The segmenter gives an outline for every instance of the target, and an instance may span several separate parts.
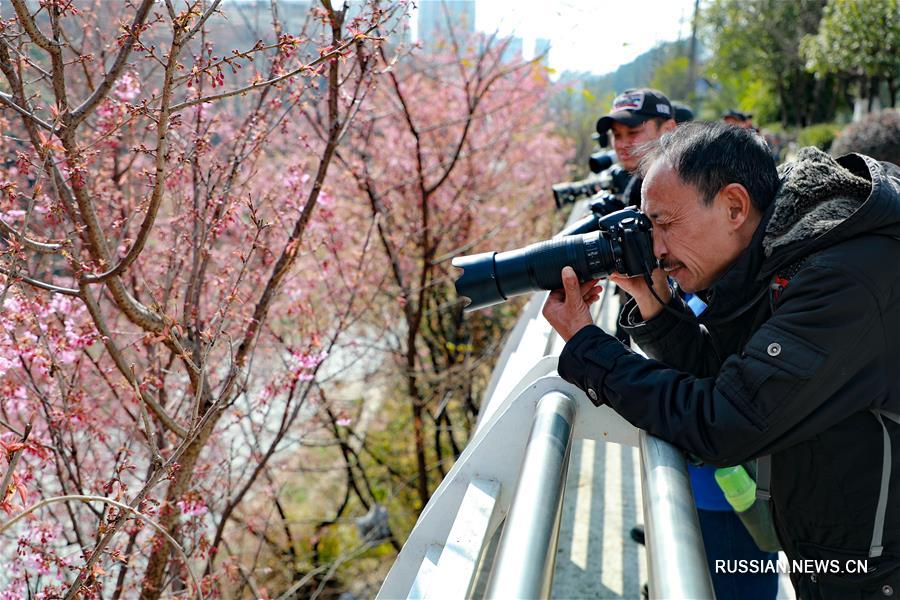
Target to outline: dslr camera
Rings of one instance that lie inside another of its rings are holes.
[[[631,208],[603,215],[592,206],[592,214],[564,230],[553,239],[505,252],[489,252],[453,258],[452,265],[464,271],[455,282],[457,295],[468,300],[465,313],[502,302],[513,296],[540,290],[554,290],[562,287],[561,271],[564,266],[572,266],[581,282],[618,273],[630,276],[643,275],[648,276],[659,264],[653,253],[650,220],[645,214]]]

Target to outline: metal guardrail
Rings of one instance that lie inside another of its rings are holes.
[[[486,598],[549,598],[555,567],[563,498],[573,434],[576,404],[572,398],[559,392],[551,392],[539,401],[524,458],[517,487],[505,525],[489,582]]]
[[[696,507],[692,493],[684,455],[672,445],[641,431],[640,438],[641,471],[646,541],[648,555],[649,589],[651,598],[715,598],[705,553]]]

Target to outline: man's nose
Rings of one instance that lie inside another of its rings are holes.
[[[664,259],[667,254],[667,249],[666,245],[664,241],[664,235],[655,230],[652,234],[653,246],[653,252],[655,256],[659,259]]]

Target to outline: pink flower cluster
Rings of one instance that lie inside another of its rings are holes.
[[[70,365],[78,359],[84,348],[90,346],[96,338],[96,333],[84,318],[85,310],[83,306],[74,304],[70,297],[54,296],[48,303],[39,297],[27,298],[10,292],[3,304],[3,312],[0,316],[0,376],[24,363],[42,377],[48,377],[53,364]]]
[[[203,500],[198,495],[193,494],[175,503],[182,514],[183,515],[190,518],[204,515],[208,512],[208,508]]]
[[[290,373],[293,381],[309,381],[313,379],[313,372],[318,366],[327,356],[327,352],[313,353],[305,353],[294,349],[289,357]]]
[[[114,89],[113,94],[119,101],[126,102],[130,102],[134,100],[139,96],[141,91],[140,82],[137,76],[129,72],[127,72],[120,76]]]
[[[294,349],[290,353],[286,360],[288,367],[287,371],[272,379],[263,389],[259,398],[261,402],[266,403],[280,393],[287,391],[297,382],[306,382],[314,379],[314,371],[327,356],[327,352],[312,353]]]

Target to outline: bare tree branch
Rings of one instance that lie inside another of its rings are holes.
[[[8,459],[8,465],[6,473],[0,485],[0,502],[5,502],[8,495],[8,487],[19,459],[22,453],[23,448],[14,451]],[[25,426],[24,430],[20,437],[20,441],[23,445],[27,440],[32,429],[32,423],[30,420]]]
[[[15,238],[27,248],[36,252],[46,254],[55,254],[61,251],[63,247],[63,242],[42,242],[30,239],[16,230],[4,220],[0,218],[0,230],[4,231],[11,236]]]
[[[67,127],[75,127],[104,99],[123,70],[144,23],[154,3],[154,0],[143,0],[137,9],[132,23],[128,29],[127,38],[120,48],[115,60],[103,79],[86,100],[72,112]]]
[[[98,305],[91,292],[86,286],[82,285],[80,295],[94,320],[100,334],[102,342],[117,368],[130,384],[140,391],[139,387],[132,378],[132,372],[130,367],[126,362],[121,352],[113,341],[112,333],[108,328]],[[182,438],[187,437],[188,431],[175,421],[148,393],[141,391],[140,400],[143,400],[166,427]]]
[[[307,64],[299,67],[282,75],[265,80],[256,82],[244,87],[229,91],[197,98],[173,105],[171,109],[172,114],[189,107],[238,95],[270,86],[295,76],[303,72],[309,72],[321,63],[339,56],[348,48],[359,40],[363,35],[358,36],[341,44],[336,48]],[[374,25],[366,31],[365,36],[378,27]]]
[[[190,39],[200,30],[210,17],[217,9],[221,2],[221,0],[213,0],[212,4],[208,7],[204,13],[187,33],[184,39]]]
[[[81,293],[77,289],[61,287],[25,276],[17,272],[13,272],[3,267],[0,267],[0,272],[14,280],[20,280],[34,286],[51,292],[69,296],[80,297]]]
[[[50,132],[54,132],[54,127],[45,121],[38,117],[32,112],[27,109],[20,106],[16,103],[11,95],[1,92],[0,93],[0,102],[16,111],[22,116],[27,118],[44,129]]]
[[[25,0],[10,0],[12,5],[23,28],[29,36],[37,45],[51,54],[59,51],[58,45],[56,45],[39,30],[34,20],[28,10]]]
[[[177,29],[173,34],[173,38],[166,66],[161,98],[161,108],[157,123],[154,181],[149,204],[136,238],[131,247],[121,261],[108,271],[96,276],[86,276],[81,279],[86,283],[97,283],[106,281],[121,274],[136,260],[142,251],[153,227],[162,198],[162,193],[164,188],[167,145],[167,134],[169,122],[173,78],[178,64],[177,60],[183,41]]]

